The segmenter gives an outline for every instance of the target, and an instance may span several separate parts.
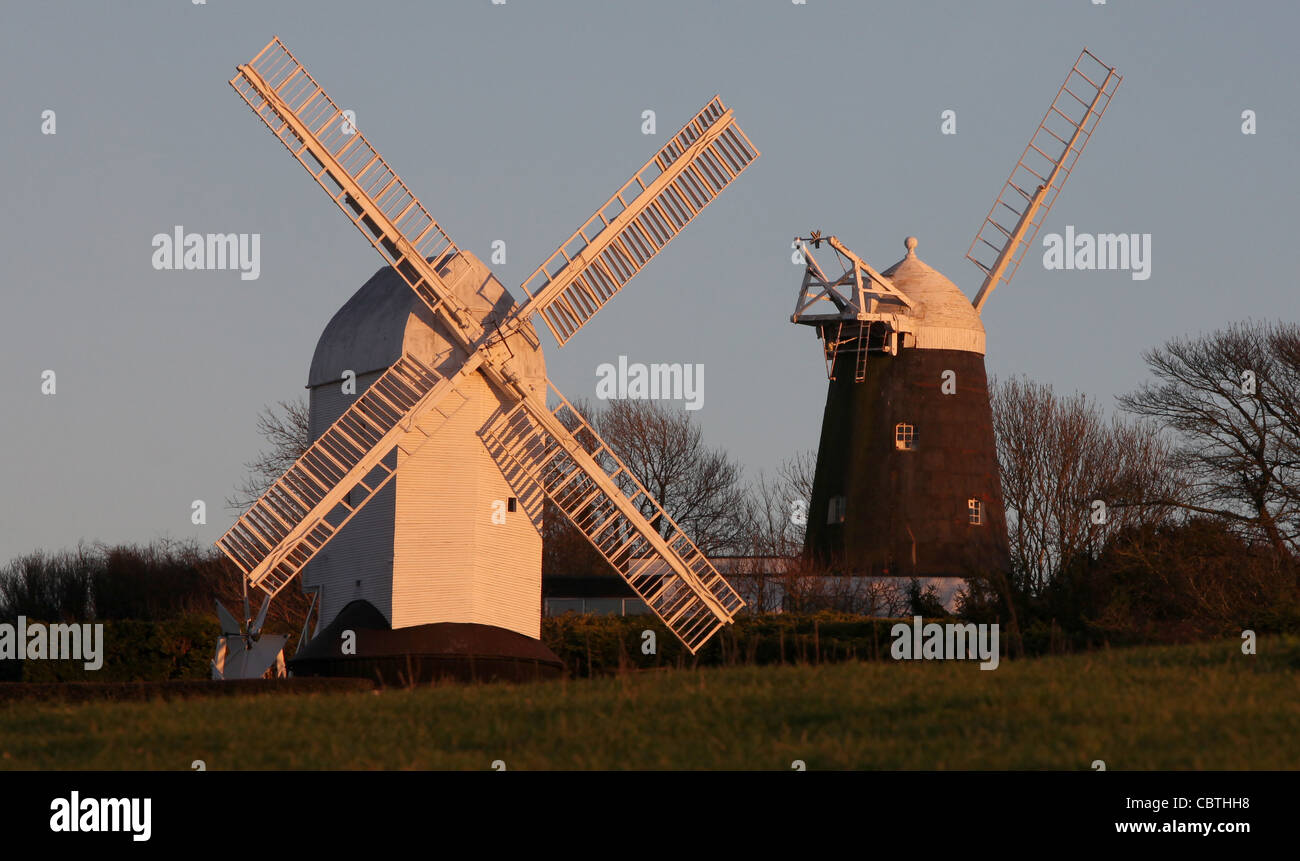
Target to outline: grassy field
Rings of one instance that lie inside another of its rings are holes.
[[[1099,758],[1111,769],[1300,769],[1300,638],[1263,638],[1257,656],[1244,656],[1236,643],[1123,650],[1003,663],[996,671],[981,672],[973,662],[859,662],[817,666],[745,667],[640,673],[600,679],[515,686],[444,687],[359,693],[190,699],[163,703],[14,703],[0,706],[0,769],[186,769],[199,758],[211,769],[488,769],[499,759],[510,769],[787,769],[798,759],[810,769],[1087,769]]]

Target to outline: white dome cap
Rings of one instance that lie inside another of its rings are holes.
[[[915,327],[916,348],[960,350],[985,354],[985,332],[981,319],[968,298],[954,283],[919,259],[915,253],[917,238],[910,235],[905,241],[907,256],[882,273],[902,292],[918,306],[911,315]]]

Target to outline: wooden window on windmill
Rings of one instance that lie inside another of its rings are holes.
[[[845,522],[846,504],[845,497],[841,496],[832,496],[829,501],[827,519],[827,524],[836,524]]]
[[[915,447],[915,434],[913,425],[906,423],[898,423],[895,429],[895,445],[897,450],[913,450]]]
[[[982,525],[982,501],[976,498],[970,498],[968,502],[969,521],[970,525]]]

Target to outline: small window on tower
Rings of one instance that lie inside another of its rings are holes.
[[[509,497],[507,501],[507,512],[516,512],[517,508],[517,498],[513,497]]]
[[[834,496],[829,500],[827,519],[827,524],[834,524],[843,523],[845,519],[846,504],[844,496]]]
[[[972,498],[968,500],[969,520],[970,525],[982,525],[982,502],[978,499]]]
[[[896,449],[903,450],[911,450],[915,448],[915,441],[914,426],[906,423],[900,423],[896,425],[895,434],[895,441]]]

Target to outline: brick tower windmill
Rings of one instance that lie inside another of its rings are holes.
[[[881,273],[834,238],[815,233],[795,240],[806,265],[792,322],[815,327],[823,346],[829,383],[807,526],[806,550],[814,560],[844,574],[958,578],[1008,566],[1007,539],[984,358],[986,342],[980,315],[991,290],[1010,281],[1122,78],[1085,49],[1076,61],[977,234],[967,254],[985,276],[974,300],[917,256],[917,238],[907,237],[905,258]],[[835,253],[839,271],[822,269],[812,252],[825,244]]]

